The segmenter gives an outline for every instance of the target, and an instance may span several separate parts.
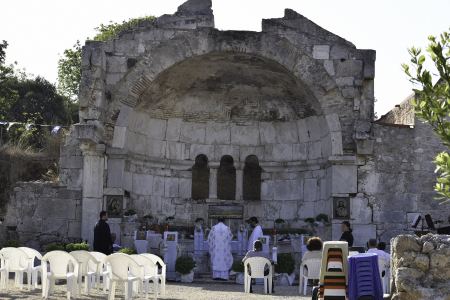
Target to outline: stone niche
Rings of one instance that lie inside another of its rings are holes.
[[[393,300],[450,300],[450,235],[436,235],[428,234],[421,237],[409,235],[400,235],[391,240],[392,267],[391,290]]]

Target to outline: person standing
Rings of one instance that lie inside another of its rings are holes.
[[[233,263],[233,259],[231,251],[231,246],[232,234],[230,228],[224,224],[225,219],[219,216],[218,223],[214,226],[213,226],[208,236],[209,254],[210,252],[212,275],[213,279],[220,280],[228,280],[229,276],[229,271]]]
[[[106,211],[101,211],[99,216],[100,218],[95,226],[94,231],[94,243],[93,247],[95,251],[103,253],[106,255],[112,254],[112,249],[113,242],[112,240],[110,228],[107,222],[108,218]]]
[[[251,218],[247,220],[247,221],[253,229],[253,230],[248,240],[247,247],[247,251],[252,251],[253,249],[254,242],[264,235],[263,234],[262,227],[259,225],[258,220],[256,217],[251,217]]]
[[[345,241],[348,243],[348,247],[352,247],[353,245],[354,239],[352,234],[352,230],[349,222],[347,221],[343,221],[341,225],[342,234],[340,240],[341,241]]]

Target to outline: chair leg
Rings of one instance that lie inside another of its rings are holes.
[[[307,284],[308,282],[308,277],[305,277],[303,280],[303,295],[306,295]]]
[[[270,294],[272,294],[273,286],[273,277],[268,277],[269,295]]]
[[[109,295],[108,300],[113,300],[115,299],[115,295],[116,283],[115,281],[110,281],[109,288]]]

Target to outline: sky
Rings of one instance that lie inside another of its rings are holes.
[[[283,16],[285,7],[293,9],[322,27],[350,41],[359,49],[373,49],[377,51],[375,89],[375,109],[379,117],[411,94],[412,86],[401,68],[401,63],[408,62],[410,58],[406,48],[413,46],[426,48],[427,38],[430,34],[437,35],[450,28],[450,19],[448,15],[450,8],[450,0],[339,0],[213,0],[213,6],[216,28],[223,30],[241,30],[260,31],[262,18],[277,18]],[[6,40],[9,44],[6,54],[8,64],[17,60],[19,68],[25,68],[26,72],[44,77],[55,84],[57,80],[57,62],[64,50],[71,47],[78,40],[82,41],[95,35],[95,27],[102,23],[113,21],[119,22],[133,18],[149,15],[159,16],[163,14],[172,14],[184,0],[129,0],[125,1],[111,0],[2,0],[0,8],[0,40]]]

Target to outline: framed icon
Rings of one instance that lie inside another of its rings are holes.
[[[334,197],[333,200],[333,218],[336,219],[349,219],[350,217],[350,201],[349,197]]]

